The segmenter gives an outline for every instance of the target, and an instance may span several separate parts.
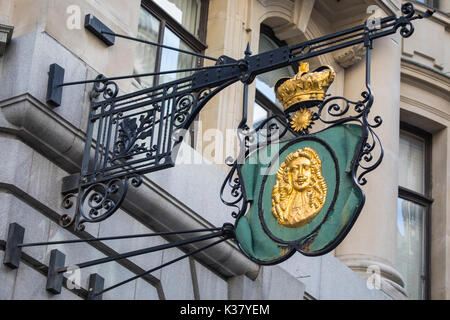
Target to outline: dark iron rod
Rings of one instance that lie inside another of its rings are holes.
[[[223,235],[223,231],[220,231],[207,235],[193,238],[175,242],[156,246],[124,253],[104,258],[102,258],[75,265],[80,269],[96,265],[119,260],[131,257],[149,253],[167,249],[184,245],[205,240],[209,239]],[[58,273],[65,273],[70,267],[66,266],[57,270]]]
[[[231,64],[222,64],[210,66],[192,68],[176,70],[164,71],[148,73],[141,74],[137,74],[122,76],[118,76],[114,77],[97,79],[87,80],[72,82],[62,83],[56,87],[61,87],[65,86],[85,84],[92,83],[104,82],[116,80],[121,80],[125,79],[152,76],[165,74],[178,73],[197,71],[201,71],[210,69],[214,69],[228,67],[234,67],[239,65],[236,62]]]
[[[100,31],[105,34],[111,35],[129,40],[140,42],[146,44],[152,45],[180,52],[207,59],[215,61],[219,61],[217,60],[219,59],[211,57],[198,53],[181,49],[153,42],[148,41],[141,39],[128,36],[111,32],[105,31]]]
[[[239,129],[243,129],[246,125],[247,121],[248,109],[248,84],[246,83],[244,84],[243,99],[242,118],[242,119],[238,126]],[[245,56],[248,57],[252,54],[250,48],[250,44],[248,41],[247,46],[247,47],[245,51]]]
[[[325,41],[334,39],[343,36],[363,30],[367,27],[365,23],[364,24],[347,29],[331,34],[327,35],[300,43],[289,47],[292,50],[299,49],[303,47],[319,43]],[[396,19],[396,15],[392,16],[391,16],[384,18],[383,17],[380,21],[381,24],[387,23]],[[386,26],[382,26],[381,30],[382,29],[386,28]]]
[[[242,115],[242,119],[238,126],[239,129],[243,129],[246,125],[247,123],[248,105],[248,84],[244,84],[243,101]]]
[[[163,232],[132,235],[115,236],[96,238],[80,239],[72,240],[45,242],[31,243],[19,244],[18,247],[27,247],[47,245],[67,244],[87,242],[114,240],[134,238],[148,237],[157,236],[162,236],[178,234],[193,233],[198,232],[217,231],[222,228],[211,228],[207,229],[203,229],[191,230],[168,232]]]
[[[227,240],[229,238],[224,238],[210,244],[195,250],[191,252],[172,260],[159,266],[132,277],[105,289],[95,294],[97,296],[127,283],[142,277],[148,274],[174,263],[186,258],[199,252],[207,249],[222,242]]]
[[[359,33],[350,35],[350,36],[345,37],[328,42],[319,44],[310,48],[310,50],[314,50],[323,47],[328,46],[345,41],[359,36],[363,36],[365,33],[366,32],[361,32]]]

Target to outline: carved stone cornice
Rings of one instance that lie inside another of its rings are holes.
[[[0,58],[4,54],[6,47],[11,40],[12,35],[14,27],[9,25],[0,24]]]

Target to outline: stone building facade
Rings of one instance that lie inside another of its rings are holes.
[[[218,133],[237,128],[242,112],[243,87],[240,82],[232,85],[212,99],[199,115],[181,149],[199,161],[178,163],[175,167],[146,175],[142,186],[130,191],[119,212],[103,222],[89,225],[82,233],[72,232],[57,225],[62,213],[62,178],[80,172],[92,84],[64,87],[61,106],[53,108],[46,101],[49,64],[64,66],[66,81],[93,79],[99,74],[114,76],[170,69],[171,61],[164,62],[167,52],[147,49],[118,37],[113,46],[108,47],[83,27],[85,14],[93,14],[116,33],[151,38],[216,57],[227,55],[236,59],[242,58],[248,42],[254,54],[271,47],[302,42],[363,23],[369,16],[380,17],[399,14],[400,0],[196,0],[191,1],[155,0],[0,0],[0,227],[0,260],[4,255],[5,243],[10,223],[16,222],[25,228],[25,242],[40,242],[128,234],[195,229],[217,226],[232,221],[231,212],[219,200],[220,187],[227,173],[223,160],[233,152],[233,137]],[[415,21],[416,31],[408,40],[395,35],[376,40],[372,56],[372,82],[375,98],[373,109],[384,121],[378,130],[385,152],[382,165],[368,177],[368,184],[363,188],[367,195],[365,207],[347,238],[330,254],[312,258],[297,254],[277,266],[259,266],[244,257],[233,242],[228,241],[192,258],[176,263],[104,294],[105,299],[450,299],[450,194],[447,188],[450,184],[449,25],[450,0],[412,1],[420,13],[432,6],[438,9],[430,19]],[[85,244],[67,244],[24,248],[20,267],[14,270],[0,265],[0,299],[86,299],[89,275],[97,273],[103,277],[107,287],[185,254],[181,249],[171,249],[80,270],[79,290],[72,290],[68,283],[58,295],[46,292],[46,272],[52,249],[65,253],[67,265],[181,239],[156,237]],[[329,93],[358,99],[364,84],[364,49],[357,46],[311,59],[310,66],[331,65],[337,74]],[[249,123],[276,111],[277,105],[266,91],[274,75],[258,79],[249,86]],[[117,81],[123,93],[153,84],[142,78]],[[210,65],[209,61],[176,58],[179,66]],[[232,146],[219,152],[222,145]]]

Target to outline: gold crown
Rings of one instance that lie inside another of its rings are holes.
[[[282,103],[285,110],[291,109],[294,105],[301,107],[309,107],[322,101],[325,99],[326,92],[334,80],[335,78],[335,73],[332,67],[328,66],[322,66],[311,72],[309,72],[309,64],[305,62],[302,62],[299,68],[299,72],[292,78],[282,78],[277,81],[274,87],[277,99]]]

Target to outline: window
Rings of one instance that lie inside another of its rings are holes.
[[[430,206],[432,202],[430,195],[430,158],[431,138],[429,134],[415,127],[402,123],[400,135],[399,164],[399,194],[397,210],[397,268],[404,277],[406,290],[410,299],[428,299],[429,249],[429,236]]]
[[[437,8],[439,8],[439,0],[416,0],[417,2],[422,3],[430,7]]]
[[[296,63],[295,65],[282,68],[269,72],[257,76],[255,80],[256,84],[256,92],[253,113],[253,127],[255,127],[268,117],[278,114],[283,114],[284,110],[280,102],[276,98],[274,90],[274,85],[276,81],[283,77],[292,77],[297,73],[293,70],[299,69]],[[286,43],[276,38],[271,28],[263,24],[262,23],[259,44],[259,53],[269,51],[286,45]],[[288,133],[287,136],[293,137],[292,133]]]
[[[180,49],[202,53],[206,48],[204,42],[206,38],[206,27],[208,4],[208,0],[143,0],[139,18],[138,33],[138,38],[148,41],[162,44]],[[203,63],[202,59],[196,57],[191,55],[168,49],[141,43],[137,43],[135,52],[134,69],[135,74],[147,73],[191,68],[199,66]],[[192,73],[176,73],[152,77],[138,78],[137,80],[141,87],[149,87],[181,78],[189,75]]]

